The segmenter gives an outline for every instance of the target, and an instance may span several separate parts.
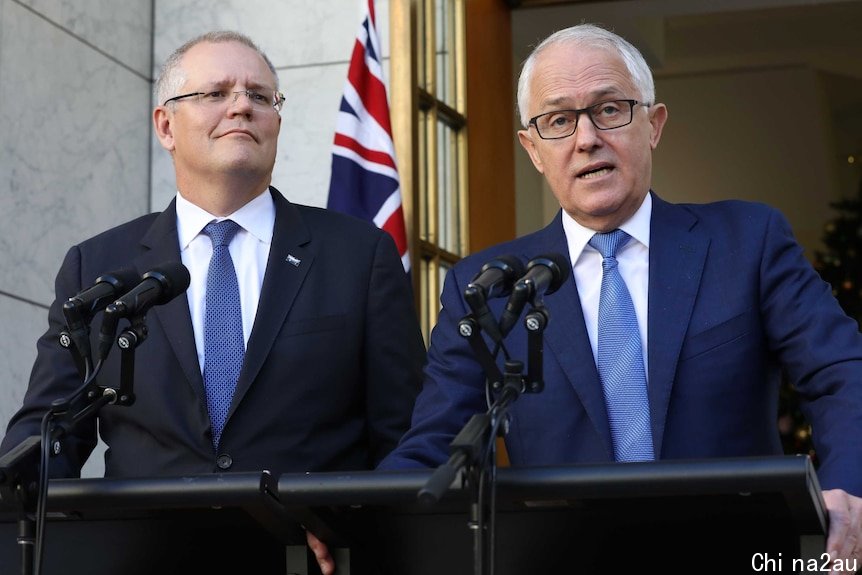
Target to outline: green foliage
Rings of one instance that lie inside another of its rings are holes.
[[[832,203],[831,206],[838,211],[839,216],[826,224],[822,241],[828,250],[815,253],[815,266],[822,278],[832,286],[833,293],[846,313],[858,321],[862,320],[862,245],[862,186],[857,198]]]

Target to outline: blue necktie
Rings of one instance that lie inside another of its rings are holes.
[[[212,427],[214,447],[218,447],[242,365],[245,351],[242,324],[242,317],[238,281],[228,245],[241,226],[230,220],[211,222],[203,230],[212,239],[213,251],[207,274],[204,330],[204,381],[207,398],[207,405]]]
[[[598,317],[598,371],[602,383],[613,442],[615,461],[649,461],[654,459],[645,373],[638,323],[630,294],[619,271],[616,256],[617,251],[628,242],[631,237],[620,229],[609,233],[596,233],[588,243],[601,253],[603,270]]]

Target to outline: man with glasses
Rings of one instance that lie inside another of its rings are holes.
[[[232,32],[212,32],[189,41],[167,59],[157,83],[153,124],[158,141],[173,157],[178,194],[163,212],[142,217],[71,247],[56,279],[56,294],[22,409],[13,417],[1,448],[5,452],[39,430],[40,421],[53,400],[70,395],[82,382],[71,353],[58,345],[59,332],[64,328],[63,304],[104,274],[129,267],[139,275],[166,262],[182,262],[191,274],[188,292],[147,313],[148,338],[136,350],[133,406],[108,406],[98,413],[99,434],[107,445],[106,476],[173,476],[232,471],[294,472],[371,469],[393,448],[407,427],[424,360],[424,347],[415,314],[411,289],[394,244],[388,234],[362,221],[321,209],[291,204],[271,184],[284,100],[273,64],[248,37]],[[96,443],[96,421],[92,419],[63,440],[63,452],[49,463],[52,476],[76,476]],[[120,350],[114,349],[107,357],[95,382],[101,386],[120,388]],[[93,320],[92,345],[96,350],[101,313]]]
[[[858,439],[862,425],[862,340],[855,322],[842,312],[830,291],[803,256],[783,216],[766,206],[734,201],[705,205],[671,205],[650,190],[652,152],[658,145],[669,111],[656,100],[651,72],[639,51],[618,35],[587,23],[557,32],[542,42],[525,62],[517,89],[522,128],[517,137],[563,208],[547,228],[464,259],[449,272],[444,285],[439,323],[432,334],[424,385],[415,405],[411,429],[381,468],[437,466],[448,460],[450,442],[473,414],[486,411],[485,372],[459,328],[459,321],[473,311],[462,295],[485,263],[509,254],[526,262],[542,254],[562,254],[567,280],[543,299],[551,317],[544,335],[544,391],[522,395],[511,407],[506,446],[513,466],[774,455],[783,453],[777,428],[778,366],[782,367],[799,390],[812,427],[819,460],[819,477],[830,516],[828,548],[834,559],[862,558],[862,460]],[[515,358],[526,358],[528,346],[525,326],[516,325],[500,342]],[[632,552],[634,540],[608,542],[606,551]],[[508,300],[501,298],[487,302],[494,317],[501,317]],[[750,569],[744,562],[734,572]]]

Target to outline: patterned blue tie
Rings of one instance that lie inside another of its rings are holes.
[[[588,243],[602,254],[602,277],[598,321],[598,371],[602,384],[609,420],[614,449],[615,461],[649,461],[654,459],[645,373],[638,324],[630,294],[619,271],[616,256],[617,251],[628,242],[631,237],[620,229],[609,233],[596,233]]]
[[[207,274],[204,332],[204,381],[207,398],[207,405],[212,427],[214,448],[218,447],[242,365],[245,353],[239,288],[236,274],[228,245],[241,226],[230,220],[211,222],[203,230],[212,239],[213,251]]]

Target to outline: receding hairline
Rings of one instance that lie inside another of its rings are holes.
[[[554,32],[536,45],[524,62],[518,79],[517,96],[518,113],[523,126],[527,128],[528,104],[531,97],[530,91],[537,63],[546,51],[559,47],[572,46],[602,51],[620,59],[636,89],[640,92],[640,97],[647,105],[655,102],[655,88],[651,70],[642,53],[630,42],[623,37],[609,29],[593,24],[583,23]]]
[[[154,86],[154,91],[157,104],[161,104],[182,86],[185,80],[185,74],[181,64],[187,53],[196,46],[204,44],[218,44],[234,42],[245,46],[255,51],[264,61],[273,76],[276,91],[280,88],[277,70],[265,52],[249,37],[239,32],[226,30],[219,30],[205,33],[197,36],[189,40],[172,52],[162,65],[159,76]]]

